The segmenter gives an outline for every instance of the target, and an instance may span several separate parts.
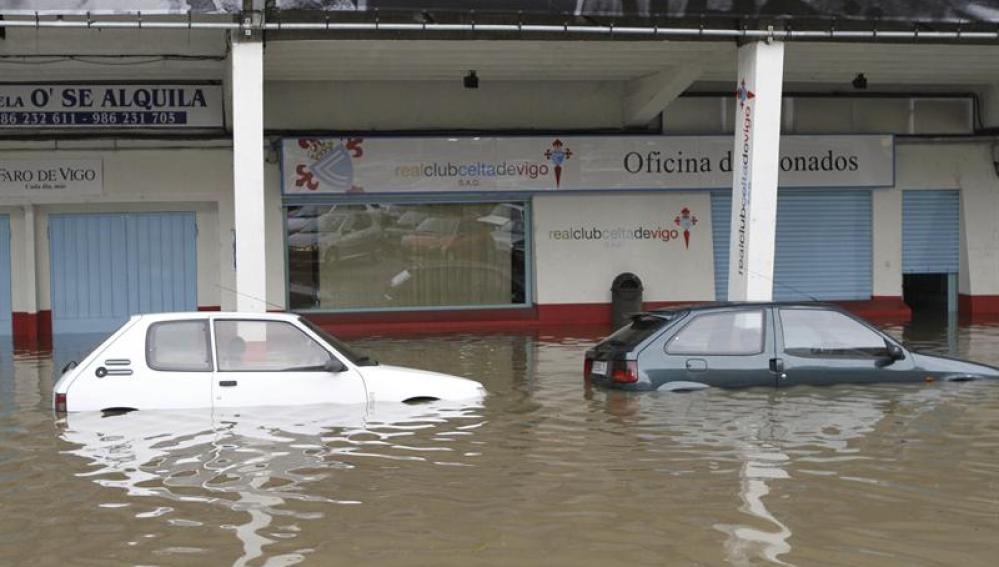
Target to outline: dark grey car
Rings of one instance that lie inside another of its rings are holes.
[[[717,303],[636,314],[631,322],[586,352],[584,376],[595,384],[630,390],[691,390],[709,387],[787,386],[809,384],[951,381],[999,377],[999,369],[987,365],[910,351],[890,336],[836,306],[812,303]]]

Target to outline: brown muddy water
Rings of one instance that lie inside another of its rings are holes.
[[[955,565],[999,565],[999,383],[767,389],[666,394],[632,394],[585,389],[581,379],[582,354],[595,338],[589,330],[580,336],[506,335],[418,338],[370,338],[352,341],[384,361],[468,376],[484,382],[490,393],[483,407],[374,407],[367,412],[321,407],[214,414],[210,412],[137,412],[122,416],[74,415],[63,425],[49,411],[53,375],[82,343],[58,340],[55,354],[11,354],[9,345],[0,349],[0,565],[600,565]],[[940,322],[890,330],[924,348],[999,365],[999,326],[948,326]]]

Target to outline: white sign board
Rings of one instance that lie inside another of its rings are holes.
[[[223,128],[223,99],[221,85],[167,84],[0,84],[0,129],[132,129]]]
[[[0,199],[8,197],[44,197],[70,195],[101,195],[103,191],[103,169],[101,160],[79,160],[57,159],[55,160],[0,160]]]
[[[643,281],[645,301],[709,301],[714,299],[712,251],[711,196],[708,192],[695,193],[646,193],[632,195],[627,199],[605,194],[581,195],[571,200],[548,194],[534,197],[532,209],[538,304],[579,303],[607,303],[611,300],[610,285],[615,276],[623,272],[635,272]]]
[[[639,137],[509,137],[413,138],[290,138],[283,141],[283,188],[286,195],[365,193],[611,190],[615,189],[714,189],[731,188],[734,162],[731,136],[643,136]],[[784,136],[781,143],[780,182],[781,187],[877,187],[894,185],[894,141],[892,136],[859,135],[855,136]]]

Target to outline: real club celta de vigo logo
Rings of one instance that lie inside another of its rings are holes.
[[[562,165],[564,161],[570,159],[573,154],[571,149],[564,145],[560,139],[555,139],[552,144],[551,148],[547,149],[544,153],[545,157],[552,163],[556,182],[556,188],[560,187],[560,183],[562,170]]]
[[[675,217],[674,224],[683,230],[683,235],[685,244],[685,248],[689,248],[690,234],[690,230],[696,225],[698,221],[697,217],[692,214],[689,208],[683,207],[681,210],[679,215]]]

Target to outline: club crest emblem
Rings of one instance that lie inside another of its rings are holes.
[[[675,217],[674,224],[683,230],[685,248],[689,248],[690,234],[690,230],[696,225],[698,221],[697,217],[692,214],[688,207],[683,207],[679,215]]]
[[[571,158],[573,154],[571,149],[565,146],[560,139],[555,139],[550,148],[545,151],[544,155],[552,164],[556,182],[556,187],[560,187],[562,168],[562,164],[567,160]]]

